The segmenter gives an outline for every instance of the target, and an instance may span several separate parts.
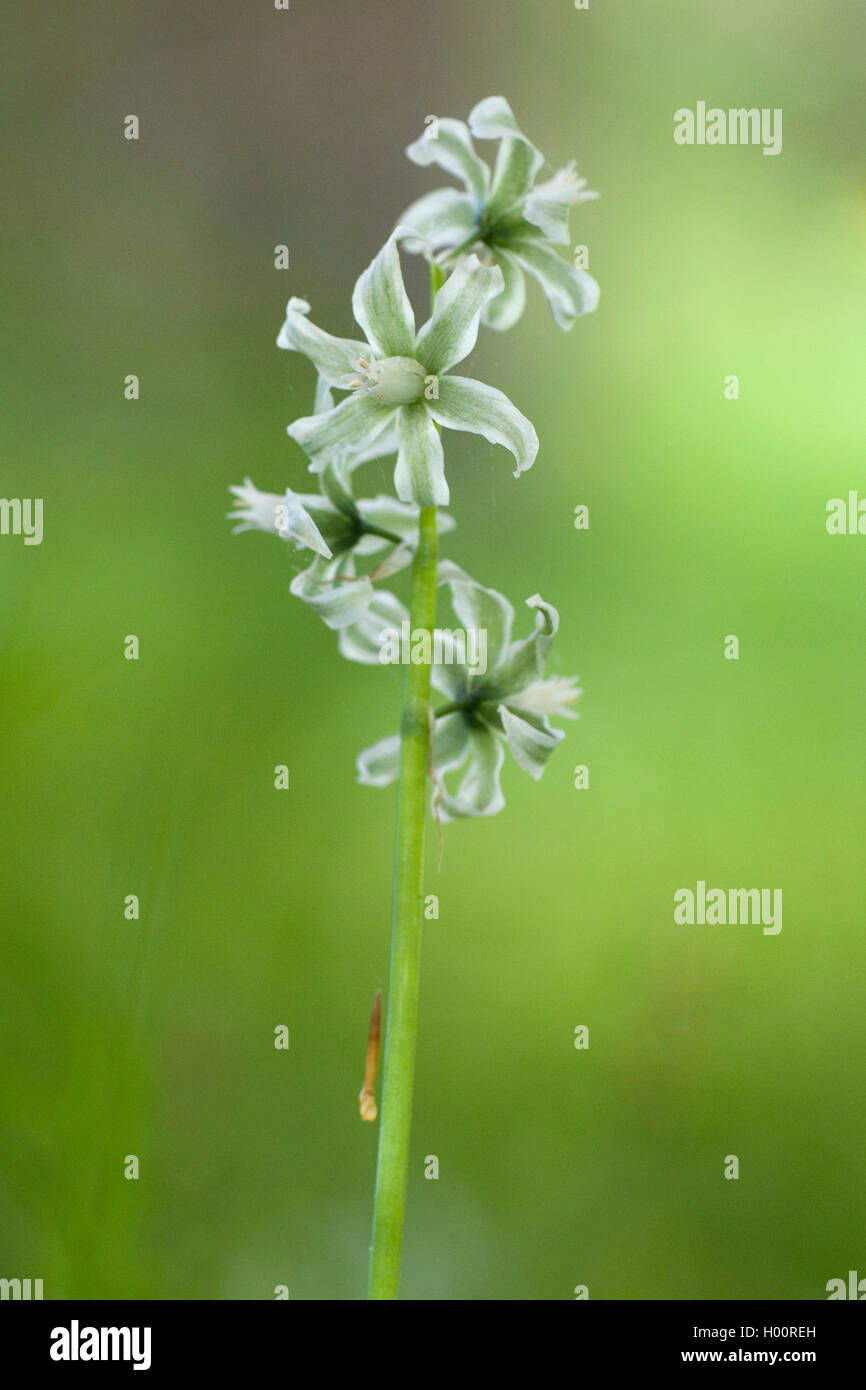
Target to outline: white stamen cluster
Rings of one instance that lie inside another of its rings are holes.
[[[361,374],[349,383],[350,388],[364,390],[381,403],[391,405],[409,404],[419,399],[423,394],[426,374],[423,366],[410,357],[392,357],[373,362],[363,356],[357,360]]]

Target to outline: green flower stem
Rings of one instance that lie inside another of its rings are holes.
[[[420,961],[422,889],[430,735],[430,664],[409,665],[402,723],[398,815],[395,864],[390,979],[373,1235],[368,1294],[369,1299],[395,1299],[397,1295],[408,1173],[416,1046]],[[435,508],[422,508],[419,525],[419,544],[413,564],[410,619],[412,631],[434,628],[438,545]]]
[[[394,879],[390,973],[380,1129],[368,1295],[371,1300],[397,1299],[408,1175],[416,1048],[420,963],[424,850],[431,729],[430,705],[431,671],[430,664],[409,664],[401,728],[401,758]],[[411,631],[432,631],[435,625],[438,552],[437,508],[429,507],[420,510],[418,547],[413,561],[410,612]],[[443,282],[443,276],[436,265],[431,268],[431,302]]]

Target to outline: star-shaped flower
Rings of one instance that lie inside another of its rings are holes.
[[[509,328],[522,316],[526,295],[524,271],[536,278],[547,298],[555,321],[561,329],[571,329],[578,316],[594,311],[599,299],[599,286],[588,272],[561,259],[554,247],[570,245],[569,208],[598,196],[576,173],[573,161],[542,182],[535,182],[545,159],[521,132],[506,99],[492,96],[478,103],[470,114],[468,126],[460,121],[442,117],[405,151],[410,159],[420,166],[437,165],[462,181],[464,192],[449,187],[428,193],[408,208],[399,221],[419,234],[421,241],[406,239],[407,248],[418,251],[431,246],[444,270],[471,251],[502,269],[504,288],[484,306],[483,319],[488,326],[501,330]],[[494,170],[477,155],[472,138],[500,141]]]
[[[486,633],[486,670],[482,673],[459,663],[433,665],[432,683],[447,699],[437,712],[433,740],[434,803],[445,821],[461,817],[496,814],[505,805],[500,780],[506,745],[519,766],[537,780],[542,775],[549,755],[565,734],[548,722],[551,716],[577,717],[570,707],[580,695],[576,677],[543,678],[545,661],[558,625],[558,611],[536,594],[526,601],[535,614],[535,629],[528,637],[512,641],[514,609],[500,593],[481,586],[448,560],[440,566],[440,581],[449,586],[452,606],[465,632]],[[399,774],[400,740],[397,735],[385,738],[359,755],[358,778],[363,785],[384,786],[394,781]],[[446,773],[463,769],[457,789],[449,794],[442,781]],[[382,627],[390,625],[399,614],[388,613]]]
[[[351,392],[333,409],[296,420],[287,431],[310,455],[312,471],[321,471],[329,458],[377,447],[388,431],[396,431],[397,459],[394,484],[399,499],[422,506],[444,506],[449,499],[439,427],[480,434],[490,442],[504,445],[514,455],[516,475],[532,466],[539,445],[534,427],[501,391],[470,378],[445,375],[471,352],[476,343],[481,312],[488,300],[503,289],[503,274],[497,266],[483,266],[475,255],[464,258],[435,297],[431,316],[419,331],[404,284],[397,244],[405,230],[399,227],[356,283],[352,311],[366,338],[364,342],[333,337],[315,326],[307,317],[310,305],[301,299],[291,298],[277,343],[310,357],[326,384]]]

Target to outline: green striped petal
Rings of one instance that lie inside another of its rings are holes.
[[[539,444],[534,426],[513,404],[505,394],[497,389],[469,378],[449,376],[439,379],[439,398],[426,403],[434,420],[443,427],[478,434],[492,443],[502,445],[512,453],[515,461],[515,476],[531,467],[537,455]]]
[[[430,416],[427,402],[417,402],[400,408],[398,427],[399,449],[394,481],[397,494],[401,501],[413,502],[422,507],[448,505],[449,493],[444,471],[444,457],[440,436]]]
[[[364,449],[382,436],[392,422],[396,408],[382,405],[367,394],[357,393],[346,398],[332,410],[298,419],[288,426],[287,433],[300,444],[313,461],[315,471],[321,471],[329,457],[338,457]]]
[[[478,139],[501,140],[485,212],[486,221],[492,225],[503,214],[519,204],[531,188],[536,176],[545,159],[521,131],[507,101],[501,97],[490,97],[478,103],[470,114],[469,123],[471,132]]]
[[[551,752],[564,737],[564,731],[550,727],[537,727],[519,716],[502,703],[498,709],[509,748],[518,765],[536,781],[541,777]]]
[[[320,329],[309,320],[310,304],[299,298],[291,298],[288,303],[285,320],[277,339],[277,346],[283,349],[297,351],[308,357],[315,365],[321,378],[331,385],[346,388],[359,372],[359,356],[370,356],[368,343],[334,337]],[[317,397],[317,410],[323,398],[321,391]]]
[[[558,256],[556,252],[540,243],[522,239],[509,241],[508,248],[522,266],[538,281],[547,299],[556,325],[567,331],[572,328],[578,316],[595,311],[599,300],[599,286],[588,272],[576,268]]]
[[[304,601],[319,614],[328,627],[336,630],[358,621],[371,600],[375,592],[368,577],[355,577],[353,558],[350,555],[331,562],[318,557],[311,566],[294,577],[290,585],[290,592]]]
[[[498,331],[507,331],[521,318],[525,306],[526,294],[525,277],[520,267],[506,251],[498,247],[491,250],[495,260],[503,274],[504,288],[500,293],[489,300],[482,311],[482,321],[486,326]]]
[[[401,239],[408,250],[415,252],[424,249],[423,243],[412,239],[407,229],[413,229],[433,250],[459,245],[466,241],[477,225],[475,208],[471,197],[452,188],[442,188],[423,196],[410,206],[400,218],[402,233]]]
[[[434,126],[406,149],[406,154],[414,164],[424,167],[437,165],[462,181],[476,208],[480,208],[486,198],[490,176],[488,167],[476,154],[468,128],[463,122],[449,118],[439,118]]]
[[[380,663],[381,635],[384,630],[391,628],[400,630],[402,622],[410,617],[408,611],[396,596],[387,591],[376,591],[358,621],[340,630],[338,643],[340,654],[347,659],[365,664],[375,665]]]
[[[446,559],[440,563],[438,582],[448,586],[452,606],[464,629],[486,632],[488,672],[495,671],[504,657],[509,647],[515,611],[508,599],[496,591],[482,586],[452,561]]]
[[[500,778],[504,757],[504,747],[499,738],[485,725],[471,728],[469,759],[464,773],[455,792],[450,794],[446,791],[439,802],[442,821],[475,816],[497,814],[505,805],[500,783]]]
[[[470,725],[462,713],[457,712],[442,716],[436,721],[433,739],[433,765],[436,775],[442,775],[461,766],[466,760],[471,750],[471,734]]]
[[[414,352],[416,358],[424,364],[428,373],[438,375],[464,359],[473,349],[477,340],[481,312],[488,301],[505,287],[500,266],[484,266],[474,254],[462,260],[436,295],[431,316],[419,331]]]
[[[402,274],[396,237],[392,235],[355,284],[352,300],[353,315],[376,351],[384,357],[413,356],[415,340],[415,317],[405,287]]]
[[[535,614],[535,628],[530,636],[514,643],[495,672],[495,685],[506,698],[523,690],[538,680],[543,674],[546,658],[558,628],[559,618],[557,609],[536,594],[525,601]]]

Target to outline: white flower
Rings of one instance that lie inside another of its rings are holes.
[[[575,677],[543,679],[545,661],[559,624],[557,610],[536,594],[526,601],[535,614],[535,628],[528,638],[512,641],[514,609],[501,594],[478,584],[450,561],[440,566],[440,582],[449,585],[453,609],[466,630],[486,632],[487,668],[482,674],[458,663],[433,665],[432,683],[447,699],[437,713],[431,758],[437,787],[434,799],[443,820],[498,813],[505,805],[500,780],[506,746],[520,767],[536,780],[542,776],[549,755],[565,734],[549,724],[549,716],[577,717],[571,707],[581,693]],[[383,739],[358,755],[358,780],[364,785],[383,786],[393,782],[399,774],[400,740],[396,735]],[[463,769],[457,789],[449,794],[441,779]],[[396,626],[402,614],[391,607],[381,615]]]
[[[305,502],[315,507],[322,499],[314,497],[302,497],[288,489],[283,496],[261,492],[247,477],[242,486],[232,485],[230,489],[239,503],[238,509],[228,513],[229,519],[237,519],[240,523],[232,529],[234,534],[253,529],[274,533],[284,539],[292,541],[297,548],[308,548],[329,559],[332,554],[319,529],[306,507]]]
[[[450,187],[427,193],[408,208],[399,221],[419,234],[415,239],[405,238],[408,249],[418,251],[430,247],[444,270],[471,251],[497,265],[503,274],[503,289],[484,306],[483,319],[488,326],[501,330],[509,328],[522,316],[526,295],[524,271],[539,281],[558,327],[569,330],[579,316],[596,309],[600,289],[591,275],[562,259],[553,248],[570,245],[569,211],[572,206],[598,197],[576,173],[573,161],[541,183],[535,181],[545,160],[521,131],[506,100],[493,96],[478,103],[470,114],[468,124],[448,118],[439,118],[435,140],[425,134],[407,148],[407,156],[419,166],[437,165],[463,182],[464,192]],[[472,138],[500,141],[493,171],[476,153]]]
[[[499,267],[482,265],[475,255],[464,258],[435,297],[431,316],[419,331],[404,285],[396,243],[405,231],[399,227],[357,282],[353,296],[353,313],[367,341],[334,338],[309,322],[309,303],[291,298],[277,345],[308,355],[327,384],[351,392],[332,409],[296,420],[287,431],[309,454],[313,471],[320,471],[332,457],[346,456],[356,460],[363,451],[385,452],[381,442],[391,434],[396,443],[395,489],[401,501],[425,507],[446,505],[449,499],[439,427],[480,434],[490,442],[505,446],[514,456],[516,475],[532,466],[539,445],[534,427],[501,391],[470,378],[445,375],[471,352],[476,343],[481,312],[491,297],[501,291],[504,281]]]
[[[241,505],[228,516],[239,521],[233,532],[257,529],[293,542],[294,549],[315,551],[314,560],[292,578],[290,591],[314,609],[330,627],[339,630],[360,622],[375,597],[390,600],[390,596],[374,588],[375,583],[398,572],[412,561],[418,537],[418,507],[383,494],[369,499],[353,499],[351,488],[352,465],[343,459],[327,463],[319,476],[321,495],[297,494],[288,489],[284,495],[262,492],[248,479],[230,489]],[[441,511],[436,519],[440,534],[454,528],[453,518]],[[369,659],[354,652],[352,638],[340,643],[343,654],[360,661]],[[359,572],[356,560],[379,556],[370,572]]]

